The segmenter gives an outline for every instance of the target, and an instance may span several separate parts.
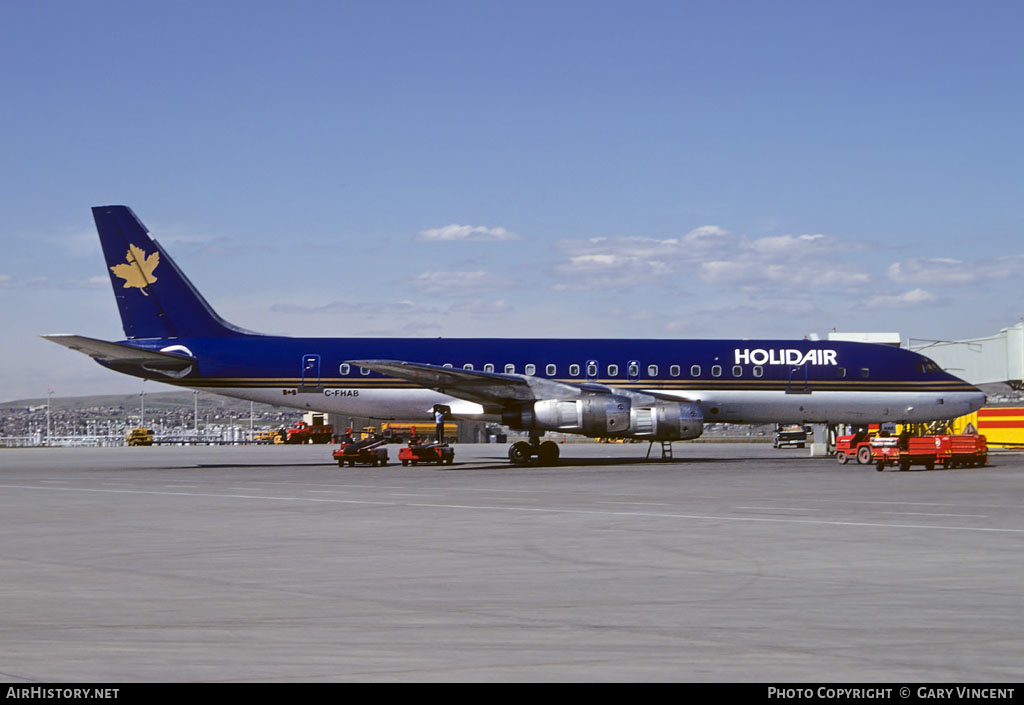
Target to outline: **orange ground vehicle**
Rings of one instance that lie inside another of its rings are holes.
[[[386,466],[388,461],[388,455],[386,447],[387,440],[384,436],[376,434],[358,441],[352,441],[350,437],[343,439],[339,448],[332,453],[332,457],[337,461],[339,467],[343,467],[347,462],[351,468],[357,464],[366,464],[374,466]]]
[[[853,460],[860,464],[868,464],[872,462],[873,455],[870,444],[871,436],[866,430],[857,433],[836,437],[836,459],[841,465]]]
[[[977,434],[951,435],[897,436],[886,435],[870,436],[865,432],[837,438],[836,447],[838,463],[844,464],[855,457],[859,464],[875,464],[879,472],[889,465],[897,466],[902,470],[908,470],[915,465],[922,465],[928,470],[932,470],[938,464],[945,468],[984,466],[987,462],[987,442],[985,436]]]
[[[423,463],[452,464],[454,457],[454,449],[446,443],[439,443],[431,442],[421,443],[415,436],[405,448],[399,450],[399,459],[404,467],[410,464],[415,465]]]
[[[285,429],[286,435],[284,442],[288,444],[300,444],[327,443],[331,441],[333,431],[333,427],[329,424],[317,425],[311,425],[302,420]]]

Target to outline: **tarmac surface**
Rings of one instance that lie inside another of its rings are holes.
[[[326,446],[0,449],[0,679],[9,682],[430,681],[1009,682],[1024,676],[1024,455],[992,453],[988,468],[883,473],[762,444],[679,444],[673,461],[644,461],[645,445],[564,445],[559,468],[511,467],[504,446],[459,445],[453,466],[337,468]]]

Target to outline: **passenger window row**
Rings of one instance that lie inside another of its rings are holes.
[[[587,378],[597,378],[599,370],[597,363],[593,361],[587,363],[586,370]],[[631,362],[627,367],[628,377],[633,378],[639,377],[639,363]],[[696,378],[703,377],[703,367],[696,363],[690,367],[690,376]],[[619,377],[619,366],[613,363],[606,366],[607,377]],[[544,374],[549,377],[557,376],[557,365],[549,363],[544,366]],[[715,378],[723,376],[723,366],[713,364],[710,368],[710,375]],[[581,366],[574,363],[569,365],[569,377],[580,377]],[[764,373],[764,366],[756,365],[751,368],[751,373],[754,378],[762,378]],[[647,377],[658,378],[659,366],[652,364],[647,366]],[[731,376],[737,378],[744,376],[744,368],[740,365],[732,365]],[[529,363],[524,366],[524,374],[533,376],[537,374],[537,365]],[[681,373],[681,365],[674,364],[669,367],[669,376],[678,378]],[[350,363],[340,363],[339,374],[345,376],[352,374]],[[516,374],[516,364],[508,363],[504,365],[503,371],[508,374]],[[846,367],[836,367],[836,376],[841,379],[846,377],[847,373]],[[495,372],[495,364],[486,362],[483,367],[483,372]],[[860,367],[860,376],[865,379],[870,377],[870,369]],[[364,376],[370,373],[370,369],[359,367],[359,374]],[[474,369],[473,363],[465,363],[462,369],[470,371]],[[444,363],[443,368],[454,368],[453,363]]]

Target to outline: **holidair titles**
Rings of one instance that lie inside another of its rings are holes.
[[[807,351],[789,348],[777,349],[746,348],[742,349],[736,348],[734,352],[735,356],[735,364],[776,365],[784,364],[791,365],[837,365],[837,351],[825,349],[814,349]]]

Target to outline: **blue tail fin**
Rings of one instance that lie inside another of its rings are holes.
[[[146,228],[127,206],[100,206],[92,209],[125,332],[127,338],[219,337],[240,335],[247,333],[220,318],[156,241],[151,238]]]

